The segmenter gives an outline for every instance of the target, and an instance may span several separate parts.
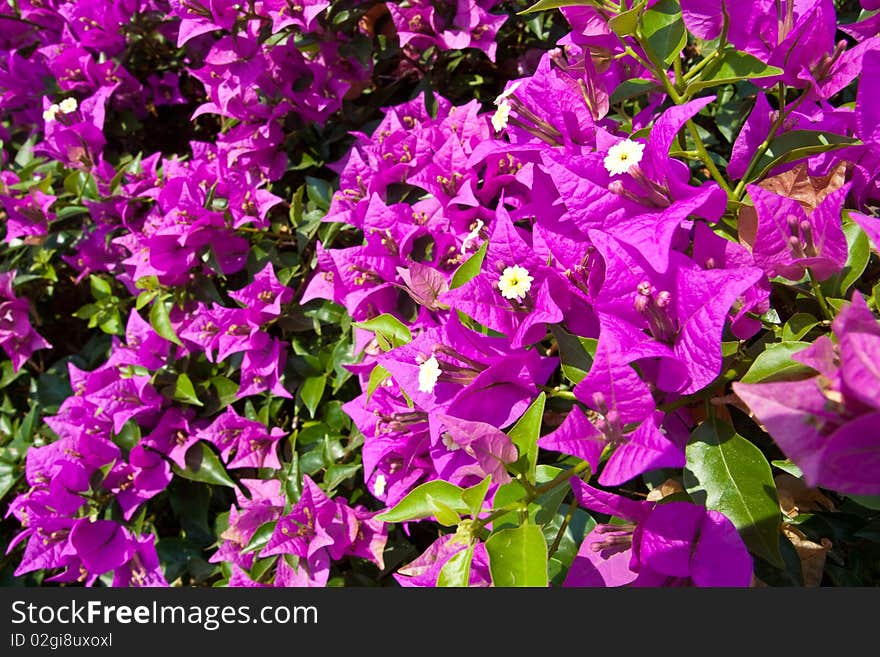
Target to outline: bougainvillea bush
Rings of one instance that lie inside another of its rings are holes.
[[[0,580],[5,585],[194,586],[872,586],[880,583],[880,102],[873,86],[880,71],[880,2],[817,0],[597,0],[528,2],[488,0],[19,0],[0,4],[0,201],[0,392]]]

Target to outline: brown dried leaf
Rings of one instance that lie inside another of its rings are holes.
[[[832,548],[833,544],[829,539],[822,537],[819,544],[809,540],[793,527],[786,526],[782,529],[793,545],[801,561],[803,577],[805,587],[817,587],[821,584],[827,552]]]
[[[834,511],[834,505],[832,501],[816,488],[810,488],[802,480],[787,473],[781,473],[774,478],[781,510],[787,517],[794,518],[800,513],[821,510]]]
[[[675,479],[669,478],[660,485],[651,490],[648,494],[646,499],[649,501],[657,501],[674,494],[684,492],[684,489],[680,481]]]
[[[807,213],[812,212],[826,196],[843,186],[846,174],[847,164],[843,161],[834,169],[824,176],[818,177],[809,176],[806,162],[802,162],[791,169],[780,174],[766,178],[757,185],[777,194],[789,197],[799,202]]]

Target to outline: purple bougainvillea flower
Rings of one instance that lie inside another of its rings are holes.
[[[511,346],[518,347],[538,341],[545,333],[547,324],[563,321],[564,314],[559,304],[564,304],[564,299],[554,299],[550,290],[558,288],[568,290],[567,282],[553,269],[547,266],[538,258],[533,249],[514,225],[507,210],[500,203],[481,273],[464,285],[449,291],[440,300],[465,313],[484,325],[511,337]]]
[[[599,477],[599,483],[606,486],[619,485],[645,472],[662,467],[682,467],[685,462],[684,445],[675,442],[661,432],[662,413],[655,410],[656,405],[647,384],[640,379],[633,368],[619,357],[621,347],[611,326],[606,324],[589,375],[575,387],[574,392],[579,401],[592,409],[590,418],[575,405],[558,429],[538,440],[540,447],[576,456],[589,462],[594,472],[598,470],[601,455],[608,444],[615,447]]]
[[[264,268],[254,276],[253,281],[242,289],[230,292],[230,296],[241,303],[248,311],[248,319],[256,325],[260,325],[272,319],[279,317],[281,313],[281,306],[290,302],[293,296],[293,290],[281,284],[278,280],[271,262],[268,262]]]
[[[133,551],[129,561],[115,569],[112,583],[112,587],[167,587],[168,583],[164,576],[155,547],[155,536],[151,534],[133,538],[130,543]]]
[[[687,502],[679,501],[662,504],[632,500],[594,488],[577,479],[572,479],[572,486],[579,504],[587,509],[619,518],[627,522],[620,524],[598,524],[585,538],[564,582],[569,587],[663,586],[746,587],[751,584],[753,564],[747,549],[732,523],[721,513]]]
[[[442,327],[425,330],[408,343],[377,357],[377,361],[393,375],[395,380],[420,409],[430,412],[441,411],[463,419],[478,420],[502,427],[509,425],[519,417],[538,393],[537,386],[546,382],[557,365],[557,360],[540,356],[535,350],[513,349],[506,338],[484,336],[463,326],[454,314]],[[492,394],[493,404],[488,409],[484,399],[487,394]]]
[[[437,539],[415,560],[397,570],[393,576],[400,586],[407,587],[436,587],[440,572],[445,564],[453,557],[464,550],[468,549],[468,542],[453,534],[441,536]],[[486,587],[491,586],[492,582],[489,566],[489,558],[485,546],[482,542],[475,542],[474,547],[473,558],[471,563],[469,587]]]
[[[277,443],[286,433],[277,426],[270,431],[261,423],[238,415],[231,405],[209,425],[198,431],[195,436],[214,445],[219,449],[221,456],[229,468],[241,467],[274,468],[281,468],[277,453]]]
[[[747,189],[754,203],[758,218],[758,227],[752,251],[755,263],[762,268],[771,276],[779,275],[792,280],[800,280],[804,275],[806,268],[810,268],[819,280],[823,280],[843,268],[847,259],[848,248],[841,221],[841,209],[851,186],[847,184],[827,195],[809,216],[796,200],[773,193],[755,185],[749,185]]]
[[[431,435],[432,439],[430,452],[437,473],[440,479],[465,487],[476,485],[488,475],[492,475],[492,483],[503,484],[511,481],[505,466],[517,460],[517,450],[508,436],[492,425],[482,422],[464,420],[446,415],[437,414],[430,416]]]
[[[91,521],[87,517],[74,522],[71,529],[69,539],[69,550],[79,558],[88,572],[93,575],[99,575],[118,568],[130,560],[134,551],[130,539],[122,526],[114,521],[106,520],[99,520]]]
[[[855,291],[851,304],[842,310],[831,325],[837,340],[836,346],[827,336],[822,336],[806,349],[793,355],[794,359],[817,370],[819,375],[802,380],[748,384],[737,382],[733,384],[734,391],[748,406],[782,450],[802,471],[808,485],[825,487],[855,495],[880,495],[880,440],[872,428],[880,419],[880,373],[876,365],[880,352],[880,326],[859,293]]]
[[[430,478],[434,478],[434,466],[429,454],[430,441],[428,415],[423,411],[410,408],[406,403],[399,388],[390,377],[370,395],[365,391],[357,398],[343,405],[343,409],[352,419],[365,438],[362,454],[365,484],[373,496],[391,506],[395,504],[414,488]]]
[[[384,524],[372,521],[373,514],[361,508],[350,509],[344,501],[332,501],[307,475],[303,477],[303,491],[298,502],[290,512],[279,519],[266,546],[260,553],[261,557],[276,555],[291,555],[298,558],[297,566],[289,566],[283,557],[279,559],[275,586],[324,586],[328,580],[330,563],[348,554],[366,557],[380,564],[385,542]]]
[[[600,231],[590,230],[590,237],[605,262],[604,278],[596,296],[596,310],[616,333],[622,351],[616,357],[624,361],[645,358],[661,358],[655,382],[663,390],[689,394],[702,388],[719,375],[722,360],[720,346],[722,331],[730,309],[741,296],[763,277],[761,270],[754,267],[704,270],[688,257],[675,251],[671,251],[668,271],[664,274],[653,270],[646,260],[627,245]],[[652,338],[647,340],[644,330],[649,331]]]
[[[51,348],[50,344],[36,332],[29,321],[29,313],[30,307],[27,299],[23,297],[16,297],[13,288],[13,281],[16,275],[16,269],[8,272],[0,273],[0,346],[12,360],[13,370],[18,371],[36,350]]]

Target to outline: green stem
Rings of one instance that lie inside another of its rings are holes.
[[[573,500],[569,505],[568,510],[558,531],[548,551],[548,559],[552,557],[558,549],[564,534],[573,517],[575,511],[577,507],[576,503]]]
[[[807,268],[807,272],[813,292],[824,315],[829,320],[833,320],[834,316],[820,285],[816,279],[811,268]]]

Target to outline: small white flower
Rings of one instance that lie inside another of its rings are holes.
[[[491,119],[492,125],[495,131],[499,132],[507,127],[511,110],[511,103],[505,99],[498,104],[498,107]]]
[[[505,268],[498,282],[498,288],[504,298],[509,299],[521,299],[528,293],[531,288],[531,284],[534,279],[530,274],[527,269],[519,265],[513,265]]]
[[[603,162],[606,169],[611,175],[615,175],[626,173],[630,167],[639,164],[643,157],[645,146],[643,143],[635,142],[628,139],[619,142],[610,148]]]
[[[479,239],[481,230],[484,226],[484,221],[477,219],[476,225],[464,239],[460,249],[461,254],[465,255],[467,250],[473,242]]]
[[[448,432],[443,434],[441,439],[443,443],[449,451],[455,451],[460,449],[460,445],[457,444],[452,437]]]
[[[509,102],[505,100],[512,95],[521,84],[522,84],[523,80],[517,80],[511,84],[508,88],[498,95],[494,101],[495,106],[500,106],[503,102]]]
[[[418,384],[418,391],[428,393],[433,392],[435,386],[441,374],[441,371],[438,360],[432,355],[432,356],[419,365]]]
[[[57,114],[60,110],[60,105],[52,103],[49,108],[43,111],[42,117],[45,122],[50,122],[55,120]]]
[[[59,109],[66,114],[72,113],[77,110],[78,106],[78,101],[74,98],[68,98],[60,102]]]
[[[384,475],[378,474],[375,478],[374,482],[373,487],[374,494],[378,497],[382,497],[386,491],[387,481]]]

